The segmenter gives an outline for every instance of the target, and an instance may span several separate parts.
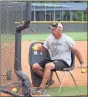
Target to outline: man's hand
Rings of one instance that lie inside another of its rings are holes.
[[[83,64],[85,63],[83,61],[79,66],[80,70],[81,68],[81,73],[86,73],[86,68]]]
[[[83,62],[79,64],[78,68],[83,68],[83,66],[84,62]]]
[[[37,48],[39,48],[39,51],[43,52],[45,48],[43,47],[45,46],[41,45]]]
[[[44,47],[43,45],[35,45],[31,48],[35,51],[38,51],[43,52],[45,48]]]

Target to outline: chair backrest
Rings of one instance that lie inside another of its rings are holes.
[[[68,68],[63,68],[63,70],[69,71],[73,69],[74,69],[75,63],[75,55],[73,51],[71,49],[71,66]]]
[[[29,48],[29,58],[28,59],[30,67],[31,75],[32,81],[32,85],[36,87],[38,87],[40,84],[42,80],[42,78],[36,74],[36,73],[32,71],[32,65],[37,62],[39,62],[46,58],[50,59],[48,58],[50,58],[48,50],[46,50],[42,52],[39,51],[35,52],[32,48],[33,46],[39,44],[43,44],[43,42],[35,42],[31,43],[31,44]],[[42,53],[42,54],[41,55],[41,53]],[[36,80],[35,81],[35,79],[36,79]]]
[[[38,51],[35,53],[35,51],[33,51],[32,47],[35,45],[39,44],[43,44],[43,42],[34,42],[32,43],[31,44],[29,50],[29,64],[31,65],[37,62],[39,62],[44,59],[47,58],[49,59],[50,58],[48,50],[46,50],[42,52]]]
[[[75,62],[75,55],[73,51],[71,49],[71,58],[72,62],[71,60],[71,66],[75,66],[73,65]]]

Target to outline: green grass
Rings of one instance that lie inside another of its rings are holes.
[[[31,40],[29,41],[38,40],[46,40],[46,38],[47,38],[49,34],[31,34],[27,35],[22,35],[22,40],[26,40],[24,41]],[[86,41],[87,39],[87,33],[85,32],[73,32],[69,33],[64,33],[71,37],[76,41],[83,40],[81,41]]]
[[[29,41],[33,41],[36,40],[34,41],[46,40],[49,34],[32,34],[24,35],[23,33],[22,38],[22,40]],[[67,34],[69,36],[70,36],[75,40],[77,41],[78,40],[86,41],[87,39],[87,32],[71,32],[69,33],[64,33]],[[1,35],[1,43],[9,43],[12,42],[10,43],[14,42],[15,38],[15,35],[13,34],[5,34]]]
[[[57,88],[58,87],[48,88],[46,90],[48,93],[49,94],[52,96],[69,96],[82,95],[87,95],[87,86],[78,86],[78,92],[77,90],[75,86],[73,87],[62,87],[61,91],[59,92],[58,93],[59,87]]]

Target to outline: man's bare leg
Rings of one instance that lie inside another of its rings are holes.
[[[38,64],[37,63],[35,64],[34,65],[32,68],[33,71],[38,75],[43,78],[44,73],[44,69]],[[51,78],[50,76],[48,80],[49,82],[51,79]],[[51,72],[50,75],[51,76]]]
[[[37,63],[35,64],[33,64],[32,69],[35,73],[41,77],[43,77],[44,71],[42,67]]]
[[[47,82],[50,78],[51,72],[51,70],[55,68],[55,65],[53,63],[49,63],[47,64],[46,64],[43,77],[42,81],[39,87],[40,88],[45,88],[45,86]]]
[[[44,73],[44,71],[42,70],[35,70],[36,74],[40,76],[41,77],[43,77]]]

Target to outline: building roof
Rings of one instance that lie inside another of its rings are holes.
[[[43,3],[32,3],[32,9],[33,11],[35,6],[35,10],[38,11],[42,11],[46,9],[47,10],[51,10],[52,11],[55,7],[55,10],[85,10],[87,7],[87,3],[45,3],[47,4]]]
[[[73,2],[75,3],[72,2],[70,3],[31,3],[31,10],[34,11],[32,10],[39,11],[46,11],[44,10],[48,11],[59,10],[86,10],[87,8],[87,2],[82,3],[84,2],[77,3]],[[24,10],[26,6],[26,3],[24,2],[12,2],[6,3],[8,2],[4,3],[2,2],[1,4],[3,8],[7,10],[7,9],[12,10],[16,10],[14,11],[19,10]]]

